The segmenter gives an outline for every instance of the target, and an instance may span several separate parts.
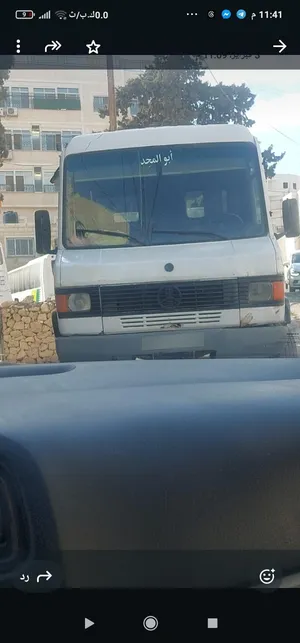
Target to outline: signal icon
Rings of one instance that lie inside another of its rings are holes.
[[[67,18],[67,12],[65,11],[60,10],[56,12],[55,11],[55,15],[60,19],[66,20]]]
[[[40,16],[39,15],[39,19],[51,19],[51,12],[49,9],[49,11]]]

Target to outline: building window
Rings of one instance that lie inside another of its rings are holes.
[[[57,88],[53,87],[49,88],[45,87],[33,88],[30,95],[28,87],[5,87],[6,92],[4,97],[0,104],[1,107],[7,108],[11,107],[16,108],[53,109],[67,109],[80,110],[80,96],[78,88],[67,88],[69,87]]]
[[[288,182],[283,182],[283,188],[286,189],[288,188]]]
[[[16,191],[29,192],[34,192],[34,186],[33,175],[32,171],[15,171],[15,185]]]
[[[68,98],[71,96],[80,98],[79,97],[79,89],[77,88],[57,88],[57,96],[59,97]]]
[[[3,213],[3,223],[6,224],[16,224],[19,222],[18,217],[18,213],[13,211],[8,211]]]
[[[13,130],[13,149],[18,150],[27,150],[32,149],[31,135],[30,131],[24,130]]]
[[[26,87],[12,87],[7,89],[7,93],[6,98],[4,102],[3,107],[24,108],[29,108],[30,104],[29,103],[29,89]]]
[[[70,88],[65,87],[61,88],[34,88],[33,90],[32,107],[36,109],[65,110],[80,110],[80,96],[78,88]]]
[[[61,151],[62,148],[66,147],[71,140],[76,136],[80,135],[82,133],[79,131],[65,131],[61,132],[42,132],[41,138],[42,140],[42,149],[46,151]]]
[[[296,190],[297,188],[297,187],[296,183],[293,183],[293,189]]]
[[[42,142],[42,150],[49,151],[61,151],[62,147],[61,146],[61,133],[59,132],[42,132],[41,138]]]
[[[34,167],[34,191],[37,192],[43,192],[42,170],[42,168],[40,167]]]
[[[44,171],[43,174],[43,186],[44,192],[57,192],[57,185],[51,183],[51,180],[53,176],[53,170],[51,171]]]
[[[31,132],[28,130],[6,130],[5,137],[6,142],[8,149],[13,150],[31,150],[32,148]]]
[[[32,139],[32,149],[35,150],[40,150],[41,146],[40,133],[40,127],[37,125],[32,125],[31,131]]]
[[[0,172],[0,192],[2,191],[6,192],[10,192],[14,191],[14,175],[13,171],[7,171],[5,172]]]
[[[24,192],[24,177],[21,175],[17,176],[16,175],[15,181],[16,181],[15,185],[16,187],[16,191],[23,192]]]
[[[51,99],[56,96],[55,89],[56,88],[34,88],[33,91],[33,96],[37,98]]]
[[[63,148],[67,146],[72,139],[73,138],[81,134],[81,131],[62,131],[61,138],[62,146]]]
[[[93,108],[94,112],[98,112],[101,110],[108,108],[108,97],[104,96],[94,96],[93,99]]]
[[[139,101],[136,99],[134,99],[131,104],[130,107],[130,113],[131,117],[135,117],[138,113],[139,109]]]
[[[12,238],[6,239],[6,253],[7,257],[24,256],[34,256],[34,238],[26,238],[20,237],[22,238]]]
[[[0,191],[9,192],[15,191],[24,192],[34,192],[33,176],[32,171],[10,171],[8,172],[0,172]]]
[[[13,149],[12,132],[8,130],[6,130],[5,133],[5,143],[8,150],[12,150]]]

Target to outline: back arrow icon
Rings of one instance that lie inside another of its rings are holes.
[[[279,50],[278,54],[279,53],[280,54],[284,51],[287,46],[282,40],[279,40],[279,44],[275,44],[274,43],[273,48],[278,48]]]
[[[49,48],[53,51],[61,48],[61,44],[57,41],[52,41],[51,43],[45,46],[45,53],[47,52]]]

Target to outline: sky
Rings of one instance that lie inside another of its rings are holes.
[[[212,70],[217,81],[228,85],[245,83],[256,96],[254,107],[248,113],[248,117],[256,121],[251,131],[260,140],[262,150],[273,144],[275,153],[287,152],[284,158],[277,166],[277,173],[300,174],[300,69],[288,70],[284,69],[276,70],[224,70]],[[208,71],[207,80],[212,84],[216,84],[212,76]]]

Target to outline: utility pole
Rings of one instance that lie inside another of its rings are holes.
[[[114,80],[113,59],[113,55],[106,55],[107,69],[107,73],[108,95],[108,103],[109,123],[109,127],[110,131],[115,131],[117,128],[116,104],[115,87]]]

